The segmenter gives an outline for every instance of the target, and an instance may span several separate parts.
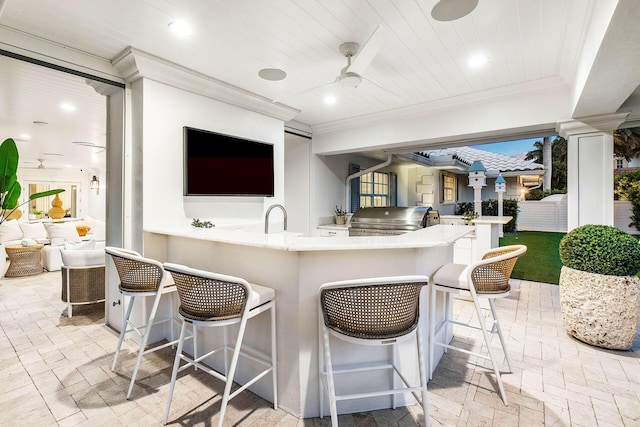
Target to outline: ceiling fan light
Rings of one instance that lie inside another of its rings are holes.
[[[432,18],[438,21],[446,22],[459,19],[471,13],[478,5],[478,0],[440,0],[433,8],[431,12]]]
[[[355,88],[358,87],[362,80],[361,76],[355,73],[351,72],[347,72],[342,75],[340,79],[340,83],[344,86]]]

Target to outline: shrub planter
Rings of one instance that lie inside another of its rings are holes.
[[[576,270],[563,265],[561,272],[560,281],[560,298],[562,318],[564,327],[568,334],[586,343],[596,346],[610,349],[625,350],[631,347],[636,336],[640,315],[640,279],[636,276],[617,276],[605,275]]]
[[[640,314],[640,280],[637,275],[640,270],[640,244],[634,237],[612,226],[590,224],[576,228],[565,235],[560,243],[559,252],[563,265],[560,278],[560,302],[564,327],[570,335],[588,344],[611,349],[627,350],[631,347],[635,338]]]

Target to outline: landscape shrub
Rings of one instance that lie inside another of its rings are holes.
[[[503,231],[507,233],[515,232],[516,230],[518,211],[518,201],[514,199],[503,200],[503,215],[513,217],[512,221],[505,225],[504,226]],[[495,199],[482,200],[482,215],[494,216],[498,216],[498,200]],[[470,212],[474,211],[474,202],[461,202],[456,205],[455,215],[462,215],[466,212]]]
[[[560,242],[559,249],[560,258],[564,266],[577,270],[605,275],[624,276],[636,275],[640,270],[640,244],[636,238],[618,228],[610,226],[589,224],[574,229],[565,235]]]

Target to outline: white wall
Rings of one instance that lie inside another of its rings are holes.
[[[273,203],[284,203],[284,125],[282,121],[147,79],[143,79],[142,95],[143,99],[142,139],[143,153],[143,221],[145,225],[178,221],[189,221],[195,217],[216,221],[239,220],[249,222],[261,222],[267,207]],[[274,144],[275,194],[274,198],[252,197],[183,197],[183,125],[256,140]]]
[[[310,202],[310,174],[311,152],[311,140],[295,135],[285,134],[285,190],[284,205],[288,214],[288,230],[294,232],[299,232],[310,236],[310,220],[309,216]]]

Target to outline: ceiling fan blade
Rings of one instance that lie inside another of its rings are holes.
[[[374,85],[380,89],[396,97],[398,97],[399,96],[395,93],[390,91],[375,81],[370,78],[363,76],[361,76],[363,80],[364,80]]]
[[[369,38],[354,57],[352,58],[351,65],[344,72],[352,72],[358,74],[362,74],[366,69],[382,47],[386,38],[386,30],[382,25],[378,25]]]
[[[272,103],[277,103],[283,100],[284,99],[286,99],[301,95],[308,92],[325,87],[329,87],[335,85],[339,83],[339,77],[332,82],[328,83],[327,83],[300,91],[292,94],[286,95],[277,99],[272,100]]]

